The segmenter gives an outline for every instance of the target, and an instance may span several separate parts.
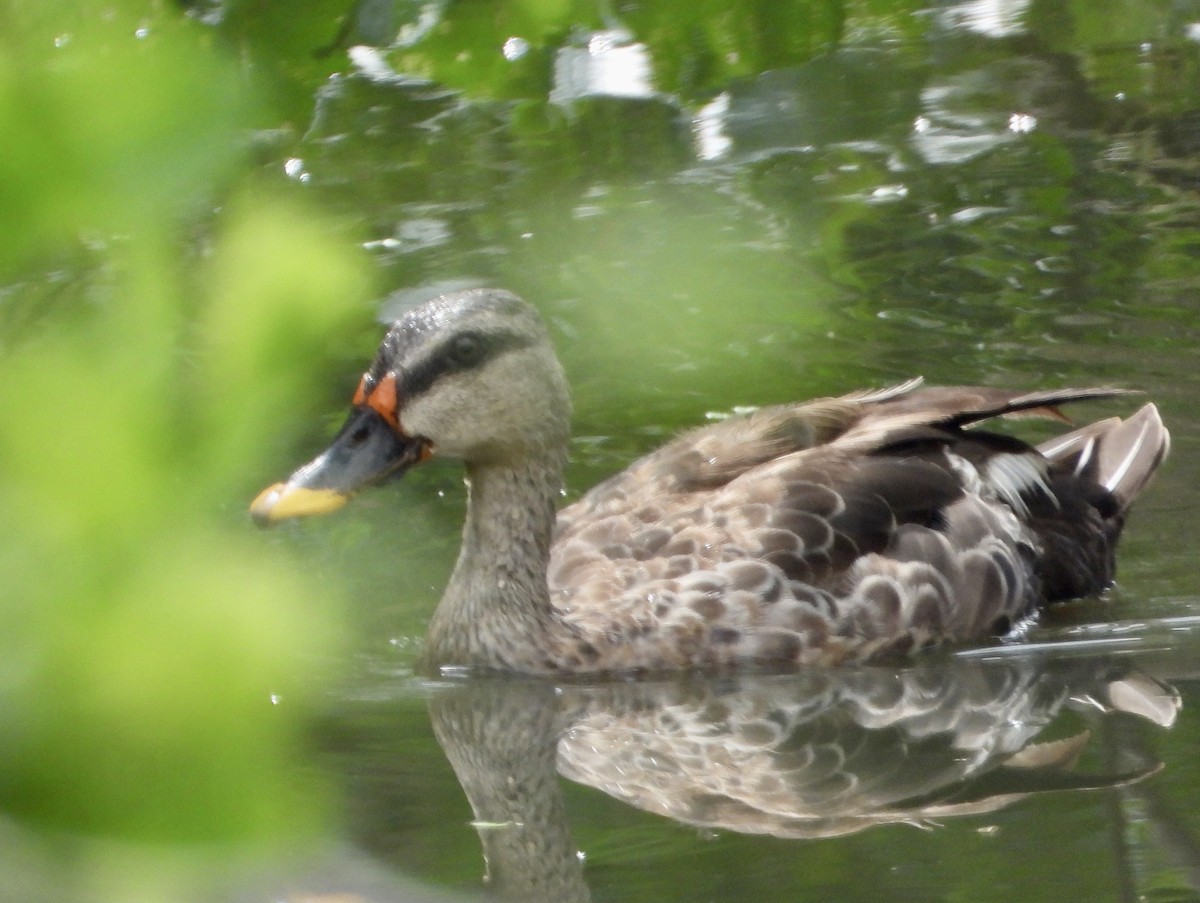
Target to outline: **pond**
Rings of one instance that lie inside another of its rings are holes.
[[[1132,518],[1122,549],[1119,585],[1102,599],[1063,605],[1017,643],[893,667],[779,677],[597,685],[471,680],[427,683],[410,675],[418,641],[456,552],[463,500],[455,467],[432,468],[372,496],[336,522],[304,527],[285,538],[313,575],[349,574],[365,625],[355,678],[329,700],[328,761],[345,790],[345,844],[311,880],[282,881],[291,890],[351,888],[367,899],[392,899],[400,876],[474,897],[486,868],[495,895],[518,900],[667,900],[888,899],[1194,899],[1200,892],[1200,775],[1195,766],[1200,608],[1194,576],[1195,458],[1200,443],[1197,290],[1200,286],[1200,4],[965,3],[916,8],[900,4],[620,6],[549,41],[513,31],[502,45],[454,43],[486,30],[467,6],[423,4],[395,41],[353,47],[349,65],[319,92],[308,133],[278,165],[350,221],[395,293],[381,317],[443,287],[498,283],[540,307],[574,384],[576,413],[568,494],[574,496],[684,426],[735,408],[887,384],[919,373],[932,382],[1038,387],[1107,384],[1140,388],[1159,403],[1174,438],[1173,457]]]
[[[223,879],[205,900],[458,900],[482,895],[525,901],[981,900],[1179,900],[1200,898],[1200,601],[1195,572],[1200,369],[1200,2],[864,2],[469,3],[362,0],[297,64],[245,39],[276,21],[250,4],[190,2],[191,14],[262,67],[309,73],[290,82],[294,121],[263,130],[254,152],[265,175],[328,210],[378,273],[378,320],[449,287],[497,284],[540,309],[572,383],[575,409],[568,500],[682,429],[737,409],[893,384],[919,374],[931,383],[1037,388],[1102,385],[1136,388],[1158,404],[1173,438],[1171,457],[1134,511],[1123,538],[1117,585],[1102,598],[1060,605],[1016,640],[889,665],[783,675],[608,682],[421,678],[413,672],[421,637],[457,553],[464,502],[460,468],[439,462],[365,496],[335,516],[245,541],[285,550],[303,582],[349,590],[356,630],[337,683],[324,694],[312,771],[337,789],[327,844]],[[275,479],[314,452],[339,417],[373,348],[340,349],[343,369],[328,374],[326,418],[281,452]],[[1080,419],[1123,414],[1133,408],[1122,399],[1078,408]],[[306,19],[290,33],[319,34],[327,14]],[[1035,422],[1018,431],[1042,439],[1051,433]]]

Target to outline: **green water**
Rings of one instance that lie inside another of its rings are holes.
[[[322,97],[323,115],[299,152],[312,187],[357,220],[388,282],[397,288],[467,279],[508,286],[534,300],[546,315],[577,392],[573,493],[707,412],[895,381],[919,373],[934,381],[1038,386],[1107,383],[1140,387],[1161,403],[1176,440],[1173,462],[1135,515],[1125,546],[1121,584],[1110,600],[1078,604],[1028,637],[1061,645],[1010,666],[1037,671],[1076,643],[1083,684],[1141,668],[1178,688],[1183,710],[1170,729],[1128,714],[1101,716],[1081,701],[1104,693],[1059,674],[1020,694],[995,663],[956,662],[944,681],[997,688],[994,723],[941,703],[947,730],[979,731],[989,753],[951,779],[945,735],[916,739],[886,724],[872,733],[834,703],[779,747],[725,767],[779,771],[783,812],[738,811],[730,824],[702,814],[719,808],[718,754],[691,769],[629,770],[615,786],[654,785],[696,818],[682,823],[591,788],[562,780],[563,810],[551,824],[532,824],[549,898],[575,898],[550,850],[565,831],[586,858],[579,879],[597,900],[932,899],[1188,899],[1200,894],[1200,775],[1194,770],[1196,614],[1193,539],[1197,311],[1198,47],[1181,39],[1187,11],[1150,4],[1101,13],[1088,6],[1013,8],[1004,37],[971,30],[962,9],[848,6],[828,45],[788,45],[769,8],[705,10],[711,21],[739,20],[744,32],[696,35],[692,22],[642,24],[643,7],[616,17],[607,37],[651,74],[634,97],[579,96],[547,105],[545,82],[495,102],[348,74]],[[470,893],[483,869],[470,809],[431,735],[424,698],[472,691],[374,679],[362,679],[381,694],[337,709],[337,768],[346,781],[353,843],[399,873]],[[294,540],[325,569],[349,570],[371,621],[390,638],[417,638],[454,554],[462,495],[449,467],[372,500],[370,540],[353,525],[320,526]],[[600,714],[568,714],[535,730],[503,714],[477,727],[475,768],[506,773],[513,759],[488,757],[507,729],[530,755],[564,731],[559,755],[591,719],[608,724],[609,753],[671,733],[653,729],[655,700],[637,727],[621,720],[627,702],[592,700]],[[1027,718],[1029,743],[1091,733],[1077,764],[1005,768],[1005,731]],[[869,803],[812,790],[832,766],[803,755],[846,757],[844,782],[864,782]],[[363,654],[373,669],[403,669],[411,653],[368,642]],[[543,48],[546,56],[586,60],[587,32]],[[747,70],[722,72],[717,44],[739,58],[764,56]],[[808,680],[771,692],[819,708]],[[402,70],[423,53],[420,44],[382,57]],[[731,686],[721,689],[759,716],[766,704]],[[544,777],[516,804],[540,813]],[[714,57],[714,70],[689,82],[680,74]],[[348,537],[329,553],[330,532]]]
[[[1125,542],[1120,585],[1108,599],[1069,606],[1027,637],[1045,650],[892,673],[796,680],[648,693],[638,706],[603,688],[524,702],[524,687],[500,687],[501,700],[461,702],[495,688],[431,687],[402,677],[455,553],[462,501],[457,472],[448,466],[379,493],[339,523],[311,526],[289,538],[314,572],[352,581],[370,637],[362,643],[361,678],[331,703],[332,762],[346,789],[348,838],[376,867],[472,895],[479,891],[481,837],[502,888],[509,870],[534,871],[547,899],[639,900],[892,899],[1191,899],[1200,894],[1200,776],[1195,767],[1197,622],[1194,541],[1200,198],[1200,46],[1185,37],[1200,5],[998,4],[1010,18],[990,22],[982,5],[814,4],[613,9],[607,30],[591,22],[502,65],[493,46],[471,46],[459,72],[466,94],[350,67],[323,91],[308,137],[292,150],[310,189],[351,219],[390,288],[475,282],[508,286],[539,304],[575,386],[577,427],[569,489],[573,495],[706,413],[924,376],[931,381],[1039,386],[1107,383],[1141,388],[1160,403],[1175,440],[1173,459],[1134,517]],[[468,785],[482,773],[514,775],[521,793],[484,820],[523,822],[471,828],[472,812],[430,729],[453,705],[468,705],[475,732],[444,743]],[[672,693],[713,693],[750,720],[772,714],[795,732],[769,748],[741,749],[729,736],[754,729],[731,719],[675,737]],[[897,696],[874,722],[845,702],[860,681],[924,686],[944,720],[932,737],[892,725],[906,716]],[[1175,688],[1183,706],[1170,725],[1131,713],[1101,715],[1110,683],[1135,673]],[[442,72],[438,56],[469,23],[468,7],[449,7],[445,33],[364,61],[405,73]],[[564,83],[566,63],[646,72],[618,98]],[[547,778],[557,737],[560,771],[579,779],[573,757],[631,755],[607,788]],[[1078,757],[1019,767],[1006,758],[1022,746],[1079,740]],[[753,772],[779,798],[730,801],[729,774]],[[988,716],[937,694],[975,686]],[[508,832],[538,851],[529,863],[495,838]],[[533,727],[517,715],[538,706],[562,710]],[[787,18],[837,9],[832,20],[799,25]],[[647,752],[656,740],[675,752],[666,764]],[[794,726],[788,704],[813,709]],[[540,760],[540,778],[513,765]],[[583,851],[578,874],[563,849]],[[979,746],[954,747],[956,731]]]
[[[493,891],[518,899],[622,901],[899,900],[1180,900],[1200,898],[1200,600],[1195,573],[1200,365],[1200,2],[808,2],[361,2],[354,4],[188,3],[191,15],[275,97],[252,142],[257,179],[330,214],[329,232],[364,258],[376,281],[368,301],[346,300],[358,345],[333,349],[310,427],[278,408],[260,429],[280,433],[275,469],[240,475],[246,488],[279,478],[319,447],[339,418],[390,310],[449,285],[488,284],[513,289],[541,309],[575,389],[570,498],[685,426],[731,409],[895,383],[919,373],[931,382],[1038,387],[1109,384],[1141,389],[1159,404],[1174,441],[1171,458],[1130,519],[1112,594],[1055,610],[1017,644],[891,668],[773,678],[609,686],[415,679],[415,650],[455,557],[464,496],[456,467],[439,462],[359,500],[337,516],[263,537],[231,513],[227,525],[252,552],[283,552],[301,583],[350,597],[350,638],[320,699],[305,774],[334,788],[321,842],[197,877],[197,900],[388,900],[480,898],[486,849]],[[9,858],[42,875],[26,886],[51,887],[60,858],[39,863],[14,834]],[[1128,405],[1102,403],[1095,416],[1121,413]]]

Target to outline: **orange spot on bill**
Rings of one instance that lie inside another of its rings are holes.
[[[397,387],[394,375],[388,374],[375,388],[365,402],[398,432],[402,432],[397,418]]]

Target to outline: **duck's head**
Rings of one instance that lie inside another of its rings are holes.
[[[356,390],[350,415],[328,449],[282,482],[265,489],[251,505],[251,514],[260,525],[269,525],[288,518],[329,512],[339,507],[360,488],[402,475],[408,468],[435,455],[461,458],[470,465],[500,464],[549,452],[559,454],[567,439],[570,408],[566,381],[536,310],[514,295],[494,288],[448,293],[407,312],[392,326]]]

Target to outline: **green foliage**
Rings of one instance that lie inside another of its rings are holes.
[[[155,227],[199,202],[236,156],[236,142],[197,140],[197,133],[231,138],[233,126],[244,119],[248,105],[232,70],[204,49],[196,31],[170,15],[139,19],[128,4],[101,11],[82,4],[38,4],[37,17],[16,3],[6,3],[4,32],[0,37],[0,124],[0,206],[5,212],[5,240],[0,246],[0,274],[17,270],[32,256],[63,247],[85,231],[95,238]]]
[[[237,184],[255,97],[202,31],[169,8],[148,14],[136,4],[40,4],[34,14],[4,2],[0,63],[0,273],[9,287],[0,298],[6,331],[0,366],[0,525],[4,602],[0,610],[0,809],[29,825],[134,841],[261,845],[314,831],[322,795],[301,781],[299,757],[311,702],[339,632],[335,600],[319,599],[253,534],[242,512],[267,465],[281,412],[307,408],[302,362],[320,362],[368,291],[360,263],[325,236],[315,211],[275,193]],[[85,287],[54,306],[45,302],[58,265]],[[211,230],[199,259],[185,254],[184,230]],[[223,210],[214,222],[199,215],[216,202]]]

